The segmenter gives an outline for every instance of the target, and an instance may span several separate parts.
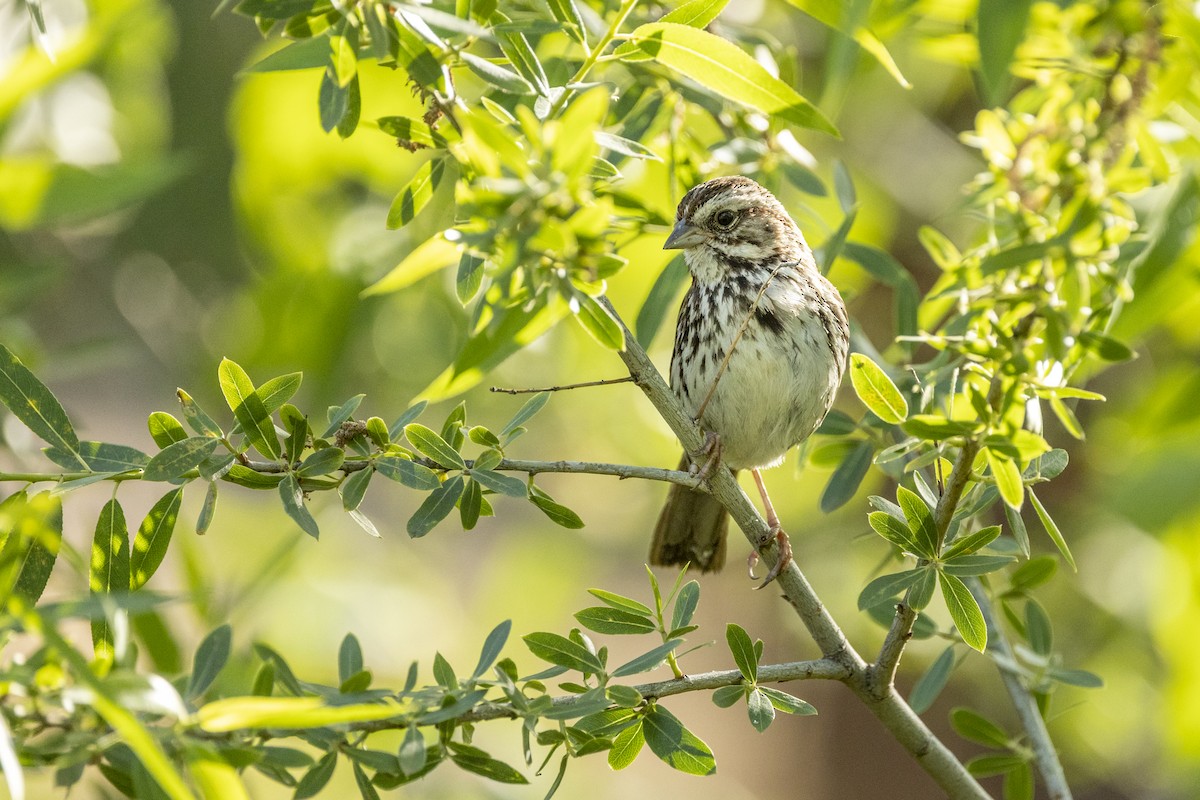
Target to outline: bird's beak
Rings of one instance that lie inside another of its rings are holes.
[[[685,220],[679,220],[663,245],[663,250],[676,249],[685,249],[700,244],[707,238],[702,230],[690,224]]]

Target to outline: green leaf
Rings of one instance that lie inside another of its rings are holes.
[[[299,782],[293,796],[294,800],[303,800],[314,797],[322,791],[331,778],[335,770],[338,751],[330,751],[318,760],[305,774]]]
[[[344,510],[349,511],[356,510],[361,503],[369,484],[371,478],[375,471],[373,467],[356,471],[347,476],[340,488]]]
[[[149,432],[155,442],[160,448],[164,448],[173,443],[186,439],[187,435],[181,423],[172,415],[166,412],[153,412],[148,419]]]
[[[823,513],[830,513],[851,500],[857,492],[870,467],[874,448],[869,441],[861,441],[849,453],[833,473],[821,496],[820,508]]]
[[[550,398],[550,392],[539,392],[525,402],[509,422],[504,426],[499,435],[506,438],[516,429],[524,425],[545,406]]]
[[[688,275],[688,270],[682,252],[669,262],[656,279],[640,309],[636,318],[634,327],[636,340],[644,348],[648,348],[667,317],[677,307],[675,300]]]
[[[350,93],[348,89],[339,85],[337,77],[331,65],[323,72],[318,95],[318,106],[320,121],[323,130],[328,133],[336,129],[346,115],[349,108]]]
[[[457,475],[438,486],[428,495],[422,504],[408,521],[406,529],[411,538],[419,538],[427,534],[451,512],[465,489],[465,480],[461,475]]]
[[[526,498],[528,494],[526,483],[522,480],[487,469],[471,468],[470,475],[484,487],[497,493],[512,497]]]
[[[288,473],[279,484],[279,491],[285,512],[292,518],[303,531],[315,539],[319,538],[319,529],[315,520],[304,504],[303,494],[295,473]]]
[[[931,565],[917,569],[918,574],[907,597],[907,601],[912,608],[919,611],[927,606],[932,598],[936,584],[935,574],[937,570]]]
[[[682,644],[683,639],[672,639],[653,649],[627,662],[611,672],[611,677],[623,677],[648,671],[656,667],[664,661],[668,654],[672,652]]]
[[[939,572],[939,581],[943,596],[952,619],[965,643],[980,652],[985,650],[987,642],[987,630],[981,610],[966,585],[959,578]]]
[[[460,302],[465,306],[475,297],[481,287],[484,274],[485,260],[464,250],[460,258],[456,278],[456,294]]]
[[[23,491],[19,491],[0,503],[0,536],[5,540],[0,554],[0,581],[0,607],[4,606],[11,593],[22,598],[31,606],[36,604],[44,591],[60,550],[63,531],[62,497],[43,492],[30,497]]]
[[[489,634],[484,643],[479,660],[473,673],[475,677],[481,676],[495,661],[501,653],[511,631],[511,620],[505,620],[496,626]]]
[[[202,535],[206,533],[211,524],[215,511],[218,494],[218,483],[210,480],[202,507],[195,526],[195,531],[197,535]]]
[[[504,762],[488,757],[468,756],[455,752],[451,752],[451,759],[462,769],[498,782],[510,784],[527,784],[528,780],[517,770]]]
[[[760,733],[765,731],[775,719],[775,709],[769,698],[757,686],[749,694],[747,698],[749,719],[752,725]]]
[[[624,334],[618,321],[596,299],[585,293],[576,291],[572,293],[569,306],[575,318],[588,333],[598,342],[611,350],[618,351],[624,349]]]
[[[954,647],[951,645],[945,649],[915,683],[908,699],[909,705],[915,713],[921,714],[928,710],[944,688],[955,665]]]
[[[1005,568],[1014,562],[1015,557],[1007,555],[987,555],[974,554],[957,556],[944,561],[943,570],[948,574],[962,577],[984,575]]]
[[[577,621],[586,628],[599,633],[616,635],[627,634],[642,634],[655,630],[655,624],[645,616],[631,611],[603,606],[584,609],[574,614]]]
[[[459,55],[470,71],[480,78],[503,92],[520,95],[530,94],[534,91],[532,85],[518,74],[504,67],[465,51],[461,51]]]
[[[593,588],[588,590],[588,592],[609,606],[634,612],[645,616],[649,616],[653,614],[653,610],[636,600],[617,594],[603,590]]]
[[[385,477],[414,489],[426,491],[438,488],[441,484],[436,473],[424,466],[407,459],[396,456],[384,456],[375,460],[374,464],[377,471]]]
[[[1017,511],[1022,508],[1024,497],[1024,487],[1020,470],[1012,459],[989,446],[986,450],[986,458],[996,482],[997,487],[1005,503]]]
[[[467,477],[464,486],[464,490],[458,502],[461,523],[464,530],[474,530],[482,511],[482,493],[479,482]]]
[[[635,708],[643,702],[644,698],[638,690],[628,686],[615,685],[606,687],[606,696],[615,704],[621,707],[628,708]]]
[[[1056,558],[1048,555],[1044,555],[1032,559],[1020,565],[1010,576],[1010,581],[1014,591],[1029,591],[1049,581],[1056,574],[1058,567],[1058,562]]]
[[[276,412],[295,395],[302,383],[303,374],[299,372],[293,372],[267,380],[256,390],[268,414]]]
[[[428,148],[445,148],[448,141],[428,124],[422,121],[402,116],[389,116],[380,118],[376,121],[381,131],[398,139],[403,143],[422,145]]]
[[[992,106],[1001,104],[1010,82],[1009,68],[1016,49],[1023,37],[1030,14],[1031,0],[980,0],[977,15],[977,40],[979,48],[981,80],[985,102]]]
[[[154,456],[144,468],[143,479],[150,481],[169,481],[179,478],[189,471],[195,468],[212,454],[220,443],[219,439],[202,436],[194,436],[170,444]]]
[[[228,624],[223,624],[209,633],[200,644],[193,659],[193,667],[185,695],[189,699],[196,699],[206,691],[226,664],[231,653],[232,637],[232,627]]]
[[[1074,572],[1078,570],[1074,558],[1058,526],[1050,516],[1041,502],[1030,487],[1028,494],[1032,504],[1044,528]]]
[[[513,66],[533,87],[536,92],[544,97],[549,96],[550,84],[546,74],[536,54],[523,33],[504,31],[498,38],[498,43],[502,51]],[[492,25],[511,21],[502,13],[498,11],[492,14]]]
[[[744,684],[738,684],[736,685],[726,686],[716,689],[712,696],[713,703],[721,708],[728,708],[740,701],[742,698],[746,696],[748,687]]]
[[[128,530],[123,509],[115,498],[108,501],[100,512],[94,535],[89,572],[89,587],[92,595],[109,595],[128,592],[130,585],[130,554]],[[92,621],[92,634],[95,651],[98,658],[111,658],[113,654],[113,634],[108,618],[100,617]]]
[[[225,357],[219,367],[220,385],[226,401],[250,442],[261,454],[277,460],[281,454],[280,444],[273,423],[261,397],[257,394],[249,377],[239,365]]]
[[[673,22],[658,22],[639,26],[629,36],[642,52],[663,64],[694,80],[717,95],[802,127],[818,130],[837,136],[838,131],[819,110],[787,84],[769,73],[765,68],[737,46],[706,31]]]
[[[554,664],[583,672],[598,673],[603,672],[603,666],[597,656],[581,645],[563,636],[547,632],[538,632],[525,635],[523,639],[530,650],[537,657]]]
[[[212,419],[194,400],[184,389],[177,389],[177,396],[180,401],[185,420],[195,433],[206,436],[219,437],[223,436],[223,431]]]
[[[755,652],[753,643],[746,631],[735,623],[728,623],[726,634],[727,642],[737,667],[747,681],[751,683],[757,682],[758,668],[758,659]]]
[[[338,668],[339,682],[343,683],[355,675],[363,671],[364,665],[362,652],[360,643],[352,633],[347,633],[339,646],[338,659]]]
[[[133,544],[131,556],[131,583],[130,588],[136,590],[145,584],[155,572],[161,563],[167,551],[178,517],[183,495],[183,488],[177,488],[164,495],[156,502],[140,525]]]
[[[396,195],[389,210],[386,224],[388,229],[398,229],[412,221],[416,216],[432,199],[438,187],[446,175],[448,158],[438,157],[425,162],[419,167],[407,186]]]
[[[28,427],[33,433],[56,449],[73,455],[76,469],[89,469],[89,465],[78,450],[79,439],[63,408],[50,390],[4,345],[0,343],[0,399],[13,415]]]
[[[901,485],[897,490],[897,500],[906,518],[908,525],[921,549],[921,553],[929,558],[935,557],[937,549],[937,536],[935,522],[929,508],[920,496]]]
[[[1026,637],[1032,650],[1040,656],[1049,656],[1053,647],[1053,635],[1051,621],[1044,608],[1035,599],[1031,598],[1026,602],[1025,611],[1025,623]]]
[[[883,538],[900,548],[902,552],[927,558],[932,558],[932,553],[927,550],[905,523],[901,522],[885,512],[875,511],[868,515],[870,526]]]
[[[993,525],[958,538],[945,549],[941,557],[946,560],[962,555],[974,553],[994,541],[1002,533],[999,525]]]
[[[891,600],[915,583],[922,575],[923,569],[913,569],[902,572],[885,575],[874,579],[862,590],[858,598],[857,605],[859,610],[866,610],[882,604],[887,601]]]
[[[419,423],[411,423],[404,428],[405,436],[415,449],[432,461],[446,468],[459,469],[466,469],[466,464],[461,455],[435,431]]]
[[[765,686],[758,688],[770,701],[775,709],[784,713],[805,716],[818,714],[816,708],[809,703],[780,690]]]
[[[674,769],[688,774],[711,775],[717,770],[712,752],[705,743],[684,727],[681,721],[660,705],[653,705],[643,718],[643,728],[645,739],[652,752]]]
[[[980,423],[976,421],[967,421],[949,420],[936,415],[914,415],[901,425],[902,430],[907,434],[924,440],[938,441],[960,436],[970,435],[980,429]]]
[[[616,735],[613,741],[613,745],[608,754],[608,764],[614,770],[621,770],[631,765],[640,753],[645,743],[645,736],[643,730],[643,723],[640,721],[635,724],[626,728]]]
[[[408,776],[412,776],[423,768],[426,762],[426,745],[424,737],[419,727],[411,724],[406,730],[399,752],[399,761],[401,770]]]
[[[1010,745],[1010,740],[1007,734],[997,725],[976,712],[962,707],[952,710],[950,718],[951,725],[960,736],[975,743],[998,749],[1007,749]]]
[[[698,605],[700,590],[700,586],[697,581],[691,580],[681,588],[675,602],[672,616],[671,631],[690,625]]]
[[[897,387],[878,365],[868,357],[860,353],[853,353],[851,357],[850,367],[852,384],[856,394],[866,407],[887,424],[901,424],[908,415],[908,404]]]
[[[345,459],[345,451],[338,447],[326,447],[312,453],[295,472],[300,477],[309,477],[327,475],[336,471],[340,468]]]

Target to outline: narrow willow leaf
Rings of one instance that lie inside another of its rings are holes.
[[[1010,577],[1010,581],[1014,590],[1021,591],[1028,591],[1047,582],[1056,574],[1058,567],[1058,560],[1053,556],[1039,556],[1024,563],[1014,570]]]
[[[1053,632],[1050,619],[1044,608],[1034,598],[1029,598],[1026,603],[1025,610],[1025,624],[1026,638],[1034,652],[1042,656],[1049,656],[1053,647]]]
[[[667,655],[682,645],[683,639],[672,639],[653,649],[627,662],[611,672],[611,677],[623,677],[648,671],[656,667],[666,659]]]
[[[232,627],[224,623],[209,633],[198,647],[193,660],[193,667],[185,695],[189,699],[193,700],[201,696],[209,687],[226,664],[231,653],[232,641]]]
[[[621,351],[624,347],[624,336],[621,326],[605,307],[594,298],[582,292],[576,292],[572,295],[569,305],[577,321],[597,342],[614,351]]]
[[[331,778],[335,770],[338,751],[330,751],[315,763],[300,780],[293,796],[294,800],[303,800],[314,797],[322,791]],[[414,726],[409,730],[416,730]]]
[[[907,525],[884,512],[876,511],[868,515],[870,525],[881,537],[900,548],[904,553],[921,556],[925,558],[932,558],[933,554],[921,543]]]
[[[533,93],[533,88],[527,80],[511,70],[480,57],[464,51],[459,54],[470,71],[487,83],[506,93],[521,95]]]
[[[185,390],[177,389],[177,396],[180,402],[185,421],[197,434],[206,436],[219,437],[223,436],[223,431],[213,420]]]
[[[489,757],[464,756],[456,752],[451,752],[451,758],[460,768],[498,782],[510,784],[527,784],[528,780],[517,770],[511,766],[499,760]]]
[[[628,610],[646,616],[653,614],[653,610],[641,603],[631,598],[603,590],[594,588],[587,591],[610,607]]]
[[[608,754],[608,761],[610,768],[618,771],[631,765],[641,751],[646,742],[641,721],[623,730],[613,739],[613,745]]]
[[[994,541],[1000,534],[1001,530],[1000,526],[989,526],[978,531],[959,537],[944,550],[941,557],[946,560],[959,556],[974,553]]]
[[[981,610],[966,585],[957,577],[939,572],[939,581],[943,596],[952,619],[960,635],[965,643],[982,653],[986,648],[987,640],[987,630]]]
[[[908,413],[907,403],[900,391],[882,369],[868,357],[860,353],[854,353],[851,357],[851,379],[856,394],[866,407],[886,423],[898,424],[904,421]]]
[[[921,676],[914,685],[908,699],[909,704],[914,712],[921,714],[928,710],[944,688],[955,665],[954,645],[946,648]]]
[[[802,127],[818,130],[837,136],[838,131],[819,110],[787,84],[774,76],[746,52],[726,40],[700,29],[672,22],[657,22],[640,26],[632,32],[630,39],[644,54],[694,80],[717,95]]]
[[[435,431],[419,423],[411,423],[404,428],[405,436],[415,449],[434,462],[446,468],[459,469],[466,469],[466,464],[461,455]]]
[[[870,441],[861,441],[849,453],[831,476],[821,496],[820,509],[825,513],[830,513],[850,501],[857,492],[870,467],[873,451]]]
[[[919,579],[923,570],[914,569],[902,572],[885,575],[874,579],[860,592],[857,603],[859,610],[865,610],[873,608],[893,599]]]
[[[100,512],[94,535],[89,572],[89,587],[92,595],[109,595],[128,592],[130,584],[130,551],[128,531],[124,511],[115,498],[108,501]],[[92,638],[97,657],[111,658],[113,654],[113,632],[107,617],[101,617],[92,621]]]
[[[226,357],[221,363],[218,371],[222,391],[229,406],[247,437],[260,453],[273,459],[278,459],[281,454],[280,443],[269,414],[244,369]]]
[[[390,116],[377,119],[377,124],[382,131],[398,139],[403,143],[419,145],[429,148],[445,148],[448,141],[428,124],[420,120],[398,116]]]
[[[500,655],[511,631],[511,620],[505,620],[496,626],[489,634],[484,643],[479,660],[472,674],[476,677],[482,676],[492,665]]]
[[[6,717],[0,714],[0,769],[4,774],[5,780],[12,800],[26,800],[26,788],[23,769],[17,753],[13,735]]]
[[[0,399],[13,415],[28,427],[33,433],[56,449],[73,455],[75,462],[74,469],[89,469],[88,463],[78,451],[79,439],[65,411],[53,394],[6,346],[0,343]]]
[[[596,143],[604,149],[637,159],[642,160],[663,161],[661,157],[652,150],[639,142],[611,133],[597,130],[593,132],[593,137]]]
[[[304,504],[303,493],[300,487],[298,479],[294,473],[288,473],[279,484],[279,491],[285,512],[292,518],[303,531],[315,539],[319,538],[319,529],[315,520]]]
[[[932,599],[937,584],[936,579],[936,569],[930,565],[917,569],[918,574],[907,596],[907,602],[914,609],[919,611],[925,608]]]
[[[725,686],[715,690],[712,696],[713,703],[720,708],[727,708],[732,706],[744,698],[746,695],[748,687],[743,684],[737,684],[739,685]]]
[[[491,470],[474,468],[470,472],[471,476],[484,487],[494,492],[512,497],[525,498],[529,494],[526,484],[523,480],[499,473]]]
[[[186,439],[187,435],[181,423],[172,415],[166,412],[153,412],[148,419],[148,427],[151,437],[160,448],[164,448],[174,443]]]
[[[460,302],[465,306],[476,296],[482,285],[484,270],[485,260],[474,255],[464,250],[460,258],[456,278],[456,294]]]
[[[62,498],[43,491],[29,498],[23,490],[6,499],[0,506],[0,530],[6,533],[0,557],[0,581],[0,605],[8,601],[9,593],[22,598],[31,606],[35,605],[44,591],[54,567],[61,545],[63,530]]]
[[[970,554],[958,556],[945,560],[943,566],[944,571],[948,574],[963,577],[984,575],[1004,568],[1010,565],[1015,561],[1015,557],[1007,555]]]
[[[348,633],[343,639],[339,647],[338,660],[338,667],[339,681],[344,682],[364,669],[364,664],[361,646],[358,640],[352,633]]]
[[[549,80],[536,54],[523,33],[516,31],[506,31],[498,36],[498,43],[502,51],[521,75],[532,85],[536,92],[544,97],[548,96],[550,91]],[[511,21],[502,13],[498,11],[492,14],[493,24]]]
[[[550,398],[550,392],[539,392],[526,401],[500,432],[500,437],[506,437],[519,427],[524,425],[546,405]]]
[[[690,625],[698,605],[700,593],[700,584],[695,580],[691,580],[681,588],[676,598],[672,615],[671,630],[678,629]]]
[[[218,798],[222,800],[251,800],[236,768],[229,763],[212,748],[193,746],[187,752],[188,771],[201,795],[206,800]],[[149,796],[138,793],[139,797]]]
[[[706,744],[683,726],[681,721],[660,705],[654,705],[643,718],[643,733],[651,751],[671,767],[684,773],[698,775],[711,775],[717,770],[712,752]]]
[[[599,606],[584,609],[574,614],[575,619],[587,629],[600,633],[614,635],[647,633],[655,630],[655,624],[645,616],[628,610]]]
[[[775,708],[768,697],[756,686],[747,697],[749,719],[753,727],[761,733],[765,731],[775,719]]]
[[[922,549],[922,553],[931,558],[936,554],[937,546],[936,542],[937,536],[935,522],[928,506],[917,494],[902,486],[897,488],[897,501],[903,512],[909,527]]]
[[[746,631],[735,623],[728,623],[726,634],[727,642],[737,667],[748,682],[752,683],[756,682],[758,673],[758,660],[754,650],[753,643]]]
[[[465,487],[465,481],[461,475],[456,475],[432,491],[408,522],[406,529],[411,538],[423,537],[448,515],[455,506]]]
[[[464,530],[473,530],[477,523],[481,513],[482,501],[481,485],[475,480],[469,478],[465,480],[464,490],[458,502],[460,511],[461,524]]]
[[[436,489],[441,485],[436,473],[422,465],[398,456],[384,456],[375,460],[374,464],[377,471],[385,477],[414,489],[425,491]]]
[[[936,415],[915,415],[903,422],[901,428],[905,433],[918,438],[934,441],[949,439],[954,437],[970,435],[980,429],[981,425],[978,421],[967,421],[949,420]]]
[[[1010,84],[1009,68],[1016,49],[1023,38],[1030,14],[1032,0],[980,0],[977,15],[977,37],[979,49],[979,66],[985,102],[990,106],[1000,105]]]
[[[998,725],[973,710],[959,707],[953,710],[950,717],[951,727],[963,738],[981,745],[998,749],[1007,749],[1010,745],[1010,738]]]
[[[780,690],[763,686],[758,689],[768,698],[775,709],[784,713],[805,716],[818,714],[817,709],[809,703]]]
[[[408,776],[413,776],[425,766],[426,760],[426,743],[419,727],[411,724],[406,730],[399,752],[399,761],[401,770]]]
[[[318,107],[321,126],[327,134],[337,128],[347,112],[349,105],[349,92],[347,88],[339,86],[337,77],[331,65],[323,73],[318,95]]]
[[[522,638],[532,653],[539,658],[554,664],[583,672],[598,673],[603,672],[603,666],[597,656],[581,645],[563,636],[547,632],[538,632],[526,635]]]
[[[1006,504],[1018,512],[1022,508],[1024,497],[1024,487],[1020,470],[1012,459],[988,446],[986,450],[986,457],[1001,496]]]
[[[1031,488],[1028,493],[1035,510],[1044,528],[1074,572],[1078,570],[1075,560],[1060,530]]]
[[[215,481],[209,481],[204,502],[195,527],[195,532],[199,535],[205,534],[211,524],[215,511],[218,495],[218,488],[219,484]]]
[[[300,477],[309,477],[327,475],[336,471],[340,468],[345,459],[345,451],[338,447],[326,447],[312,453],[301,465],[295,473]]]
[[[428,204],[447,173],[447,158],[439,157],[427,161],[419,167],[407,186],[397,194],[389,210],[386,224],[389,229],[397,229],[411,222],[420,211]]]
[[[1079,440],[1086,439],[1082,426],[1074,412],[1058,397],[1051,397],[1049,401],[1052,409],[1062,425],[1071,436]]]
[[[161,563],[167,551],[178,517],[183,495],[183,488],[178,488],[167,493],[156,502],[140,525],[133,544],[131,555],[131,583],[130,588],[136,590],[145,584],[155,572]]]
[[[347,511],[352,511],[358,508],[361,503],[375,470],[370,467],[351,473],[346,478],[339,489],[343,502],[343,508]]]
[[[859,23],[863,16],[842,3],[825,0],[787,0],[790,4],[800,9],[823,24],[852,38],[860,47],[877,61],[899,85],[906,89],[911,87],[885,46],[871,31]]]
[[[167,481],[176,479],[198,466],[212,454],[220,443],[219,439],[202,436],[193,436],[170,444],[154,456],[144,468],[143,479],[151,481]]]

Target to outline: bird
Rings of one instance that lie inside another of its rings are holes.
[[[779,559],[761,586],[773,580],[791,558],[791,548],[759,472],[780,463],[788,450],[812,435],[829,411],[845,371],[849,349],[849,325],[845,305],[835,286],[822,274],[798,225],[771,191],[744,175],[712,178],[688,191],[678,205],[675,224],[662,248],[681,250],[692,281],[680,305],[670,369],[670,385],[684,408],[705,433],[705,462],[693,465],[685,452],[680,466],[705,479],[717,462],[735,471],[749,468],[759,491],[770,532],[779,544]],[[720,569],[725,561],[728,518],[725,508],[705,491],[674,483],[655,527],[649,562],[659,566],[691,564],[704,572]],[[758,554],[750,553],[751,576]]]

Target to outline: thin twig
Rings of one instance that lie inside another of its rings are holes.
[[[611,385],[625,383],[629,383],[633,381],[632,377],[626,376],[621,378],[606,379],[540,388],[531,388],[517,389],[493,386],[489,388],[492,393],[501,393],[513,395],[563,391],[572,389]]]
[[[793,560],[782,571],[776,582],[827,660],[844,667],[846,677],[841,679],[951,798],[990,799],[979,783],[890,686],[878,697],[869,682],[868,665],[850,644]],[[704,440],[701,431],[683,410],[681,404],[605,296],[599,300],[622,325],[626,344],[620,355],[638,385],[681,442],[690,457],[700,458]],[[757,548],[765,542],[764,555],[772,564],[779,558],[766,524],[732,474],[724,465],[719,465],[706,479],[713,496],[726,508],[749,542]]]
[[[988,649],[996,652],[997,666],[1034,754],[1034,760],[1051,800],[1071,800],[1072,794],[1056,750],[1036,701],[1022,679],[1013,650],[997,620],[993,607],[981,581],[977,578],[966,578],[965,582],[975,598],[983,614],[988,633]]]

